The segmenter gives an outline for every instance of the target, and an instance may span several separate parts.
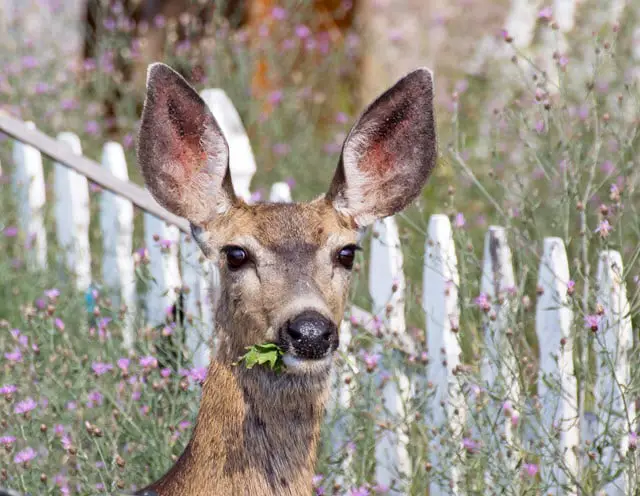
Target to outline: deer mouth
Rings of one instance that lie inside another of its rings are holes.
[[[282,357],[286,372],[297,374],[306,374],[313,375],[327,373],[331,367],[333,359],[333,353],[329,353],[323,357],[315,359],[301,358],[290,352],[286,352]]]

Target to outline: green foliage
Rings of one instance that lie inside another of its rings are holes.
[[[266,365],[272,370],[277,373],[282,371],[284,367],[283,359],[282,358],[284,354],[283,350],[275,343],[264,343],[245,348],[249,351],[240,358],[239,362],[244,362],[244,366],[248,369],[252,369],[256,365]]]

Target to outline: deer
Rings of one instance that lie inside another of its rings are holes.
[[[418,197],[436,164],[437,153],[432,74],[428,68],[419,68],[401,78],[362,112],[345,139],[338,164],[327,192],[306,203],[247,203],[234,194],[229,167],[230,149],[218,123],[200,95],[180,74],[161,62],[148,66],[145,98],[137,144],[137,159],[146,187],[157,202],[169,211],[188,220],[192,236],[204,256],[219,269],[220,281],[215,309],[215,331],[219,341],[202,386],[199,409],[191,437],[182,454],[164,476],[139,491],[138,495],[179,496],[296,496],[312,494],[312,482],[325,406],[328,401],[332,361],[339,344],[339,323],[343,321],[360,233],[375,221],[402,211]],[[284,368],[279,372],[265,366],[247,368],[237,361],[249,347],[264,343],[277,344],[283,353]]]

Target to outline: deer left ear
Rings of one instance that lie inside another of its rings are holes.
[[[367,108],[357,121],[345,140],[339,164],[326,197],[339,212],[352,218],[357,226],[364,227],[381,218],[389,216],[402,210],[418,196],[435,166],[437,154],[436,131],[433,104],[433,81],[431,72],[425,67],[412,72],[400,80]]]

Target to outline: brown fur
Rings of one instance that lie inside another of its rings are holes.
[[[164,477],[149,487],[161,496],[298,496],[311,494],[317,445],[328,393],[332,348],[320,359],[300,360],[287,335],[287,324],[304,312],[315,311],[337,328],[343,317],[352,273],[336,259],[341,249],[356,242],[358,229],[369,222],[402,209],[418,194],[435,164],[435,138],[431,108],[431,75],[426,71],[414,71],[372,105],[356,125],[345,142],[345,150],[328,194],[309,203],[248,205],[234,195],[228,168],[228,146],[217,123],[195,91],[170,68],[157,64],[150,68],[137,157],[149,190],[163,206],[190,219],[194,236],[204,253],[220,270],[220,290],[216,308],[216,332],[220,342],[203,387],[201,406],[191,440],[179,460]],[[266,342],[282,344],[291,365],[279,374],[265,367],[246,368],[235,364],[248,346]],[[241,246],[250,258],[239,270],[228,267],[225,250],[229,246]]]

